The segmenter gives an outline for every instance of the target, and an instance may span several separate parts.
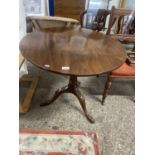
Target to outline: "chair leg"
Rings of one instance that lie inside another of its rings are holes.
[[[109,76],[107,77],[107,81],[106,81],[103,93],[101,104],[104,105],[104,101],[107,95],[111,85],[111,80]]]

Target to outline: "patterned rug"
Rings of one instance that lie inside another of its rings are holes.
[[[92,132],[71,131],[47,130],[34,130],[24,129],[20,129],[19,140],[19,151],[20,155],[99,155],[98,142],[96,134]]]

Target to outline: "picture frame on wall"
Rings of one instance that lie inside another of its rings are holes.
[[[43,16],[47,14],[47,7],[46,9],[47,5],[47,1],[45,0],[22,0],[23,2],[24,7],[26,15],[27,16],[34,16],[36,15]]]

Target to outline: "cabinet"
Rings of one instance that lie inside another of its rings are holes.
[[[66,17],[75,19],[79,20],[81,12],[85,9],[85,4],[86,0],[64,0],[66,1],[62,0],[54,0],[54,15],[57,16]]]

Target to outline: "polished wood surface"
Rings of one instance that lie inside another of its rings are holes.
[[[61,74],[72,75],[83,76],[96,75],[111,71],[121,66],[126,59],[126,54],[124,49],[120,43],[116,40],[112,38],[101,33],[86,29],[78,27],[74,28],[59,28],[55,29],[51,32],[33,32],[27,35],[21,40],[20,45],[20,50],[23,56],[32,63],[46,70],[54,72]]]
[[[119,67],[126,59],[126,54],[121,44],[116,40],[112,38],[101,33],[75,26],[75,28],[55,28],[44,30],[44,32],[39,31],[33,32],[27,35],[21,40],[20,45],[20,49],[22,54],[27,60],[36,65],[46,70],[62,74],[70,75],[70,79],[68,85],[57,90],[54,95],[50,100],[46,102],[41,104],[41,106],[45,106],[50,104],[54,102],[62,93],[71,93],[75,95],[78,99],[85,115],[88,120],[92,123],[96,121],[88,113],[87,111],[84,97],[81,94],[78,88],[77,76],[83,76],[96,75],[107,72],[111,71],[114,69]]]
[[[79,20],[80,16],[80,14],[85,8],[85,4],[86,0],[64,0],[66,1],[62,0],[54,0],[54,15],[56,16],[67,17]]]

